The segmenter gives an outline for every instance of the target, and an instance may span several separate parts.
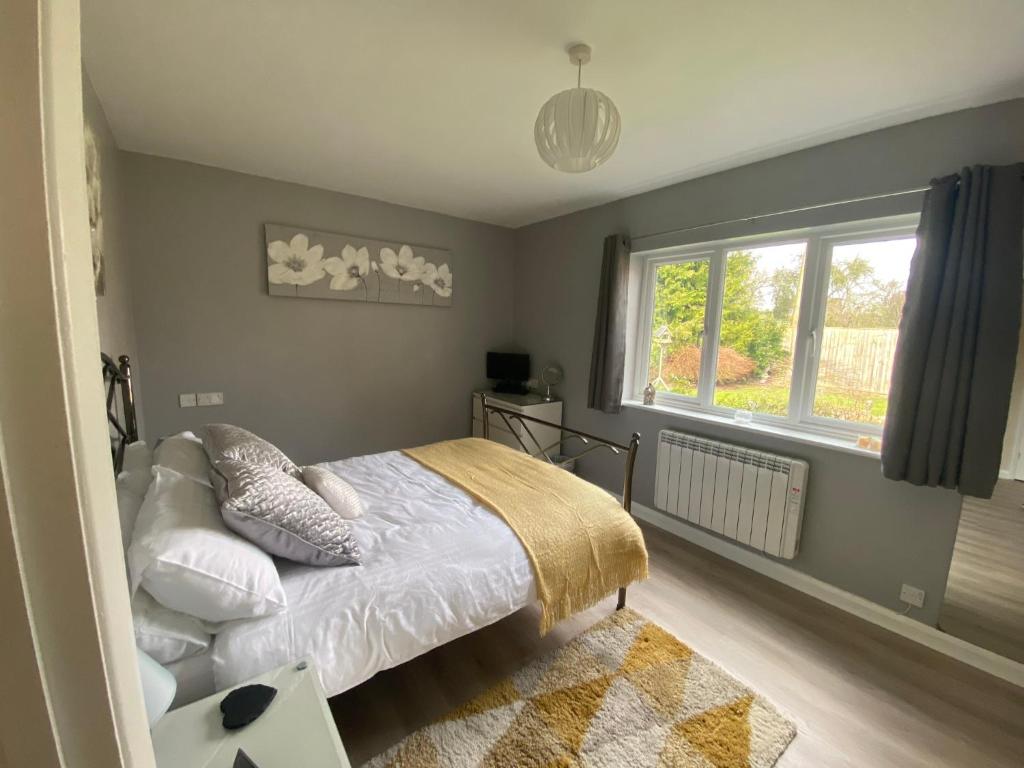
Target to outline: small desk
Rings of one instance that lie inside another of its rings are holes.
[[[300,670],[298,661],[257,677],[244,684],[261,683],[277,688],[277,694],[268,708],[256,721],[239,730],[228,731],[223,728],[219,704],[231,689],[225,690],[170,712],[158,721],[152,732],[152,739],[157,765],[162,768],[232,768],[237,751],[241,747],[259,768],[277,768],[281,766],[300,765],[304,768],[351,768],[312,662],[305,658],[305,668]]]

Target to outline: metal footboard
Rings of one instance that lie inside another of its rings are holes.
[[[594,451],[605,449],[618,456],[624,456],[625,460],[622,499],[623,509],[630,514],[634,467],[640,439],[638,431],[633,433],[627,446],[578,430],[517,412],[494,404],[485,393],[479,393],[482,422],[482,434],[485,439],[490,439],[490,414],[496,415],[514,437],[524,452],[540,460],[555,464],[550,452],[570,440],[579,440],[585,448],[573,458],[580,458]],[[550,445],[542,446],[528,424],[534,424],[560,431],[561,439]],[[616,610],[624,608],[626,604],[626,587],[620,587]],[[523,435],[514,426],[517,422],[522,428]]]

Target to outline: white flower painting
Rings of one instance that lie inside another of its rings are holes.
[[[452,292],[452,275],[448,264],[446,263],[437,268],[432,264],[427,264],[425,269],[421,278],[423,284],[432,288],[437,295],[443,297],[450,297]]]
[[[299,229],[268,223],[265,227],[269,294],[279,296],[448,307],[452,306],[453,282],[450,253],[438,248],[373,240],[361,237]]]
[[[311,285],[325,276],[325,266],[323,260],[323,245],[309,246],[308,236],[298,233],[288,242],[277,240],[269,243],[267,250],[270,263],[268,267],[268,278],[271,284],[283,284],[299,286]]]
[[[86,186],[87,194],[95,294],[102,297],[105,293],[105,275],[103,251],[104,246],[102,210],[102,193],[99,151],[96,136],[88,123],[84,129]]]
[[[387,276],[409,282],[416,282],[420,280],[426,266],[425,258],[421,256],[415,256],[412,248],[407,245],[402,245],[397,254],[392,248],[387,247],[380,249],[380,259],[381,269]]]
[[[333,276],[328,287],[333,290],[349,291],[361,286],[366,287],[365,278],[370,270],[369,250],[365,246],[357,249],[350,245],[345,245],[340,258],[332,257],[325,260],[325,270]]]

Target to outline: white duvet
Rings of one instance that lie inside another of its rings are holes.
[[[326,695],[333,696],[368,679],[378,671],[398,665],[437,646],[508,616],[536,599],[534,575],[522,545],[505,522],[449,482],[397,451],[323,464],[353,485],[364,504],[365,516],[351,522],[363,554],[361,566],[318,568],[277,561],[289,608],[284,613],[227,626],[216,637],[211,658],[218,691],[308,654],[316,661]]]

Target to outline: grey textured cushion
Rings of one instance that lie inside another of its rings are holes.
[[[211,482],[219,502],[223,504],[227,497],[226,477],[217,469],[219,461],[228,460],[275,468],[295,478],[301,479],[301,470],[279,449],[271,443],[244,429],[230,424],[207,424],[200,431],[202,443],[212,467],[210,475]]]
[[[360,563],[360,550],[347,522],[333,511],[325,501],[302,482],[280,468],[224,458],[214,464],[216,469],[226,482],[227,495],[221,507],[221,514],[227,526],[268,553],[297,562],[317,566],[333,566]]]
[[[346,519],[353,519],[361,517],[364,513],[361,501],[356,491],[349,483],[326,468],[315,466],[302,467],[302,478],[306,486],[318,494],[331,508],[334,512]]]

